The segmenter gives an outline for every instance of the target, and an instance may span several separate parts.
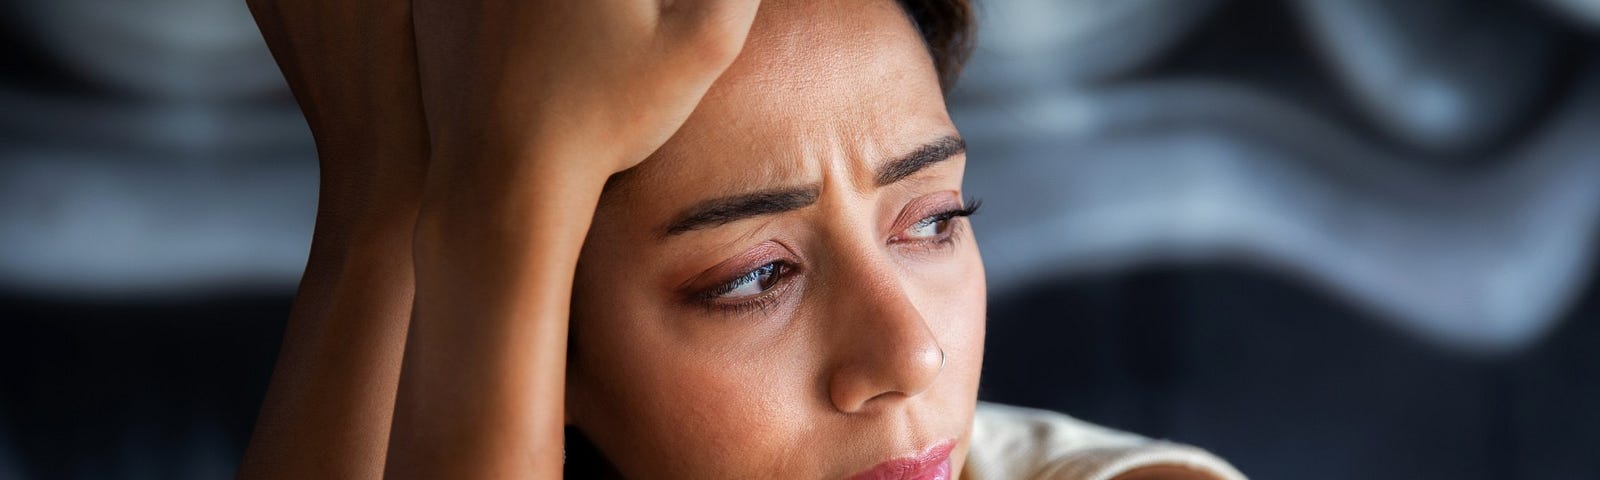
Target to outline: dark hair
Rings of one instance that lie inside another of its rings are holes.
[[[923,38],[933,58],[942,89],[947,93],[951,90],[971,52],[975,39],[976,25],[972,0],[896,0],[911,19]]]

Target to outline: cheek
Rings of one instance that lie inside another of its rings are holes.
[[[945,314],[936,318],[943,326],[938,335],[949,356],[939,392],[942,409],[950,416],[963,418],[968,430],[975,410],[981,374],[987,318],[986,307],[986,282],[985,275],[975,242],[968,241],[958,251],[959,259],[949,273],[948,281],[938,283],[938,296],[948,300],[940,305]],[[953,456],[952,470],[959,472],[964,468],[967,453],[971,448],[970,430],[965,432]]]
[[[962,239],[948,261],[922,266],[913,271],[921,292],[920,310],[933,329],[950,362],[961,362],[961,367],[972,367],[974,373],[981,364],[986,324],[986,280],[981,257],[969,231],[962,234],[970,236]]]
[[[648,305],[615,299],[605,302],[577,302],[604,308],[574,308],[574,318],[584,322],[572,348],[576,354],[569,379],[569,402],[574,422],[629,478],[747,478],[765,472],[806,470],[790,457],[806,439],[807,411],[795,402],[811,385],[803,371],[792,366],[804,364],[804,353],[787,351],[781,347],[741,349],[695,348],[695,342],[668,324],[686,320],[670,318]]]

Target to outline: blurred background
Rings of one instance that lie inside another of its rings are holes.
[[[967,189],[989,205],[976,220],[991,282],[991,324],[982,398],[1060,410],[1089,420],[1211,448],[1257,479],[1600,479],[1600,352],[1600,259],[1600,0],[980,0],[980,45],[950,105],[971,149]],[[241,0],[0,0],[0,202],[0,479],[221,478],[232,476],[265,390],[311,233],[317,178],[310,136]]]

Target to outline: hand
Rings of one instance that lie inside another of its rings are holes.
[[[424,200],[413,241],[417,291],[397,400],[386,475],[397,478],[558,478],[561,473],[567,324],[575,265],[606,177],[642,162],[680,127],[708,89],[740,52],[758,6],[756,0],[414,0],[422,95],[431,145]]]
[[[417,0],[415,13],[424,102],[432,135],[436,162],[483,161],[484,156],[511,156],[518,162],[559,162],[563,168],[594,169],[605,176],[634,166],[663,144],[682,124],[709,87],[740,52],[757,9],[758,0]]]

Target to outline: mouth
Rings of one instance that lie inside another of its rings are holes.
[[[850,477],[849,480],[948,480],[951,476],[950,454],[955,446],[955,440],[946,440],[914,455],[889,460]]]

